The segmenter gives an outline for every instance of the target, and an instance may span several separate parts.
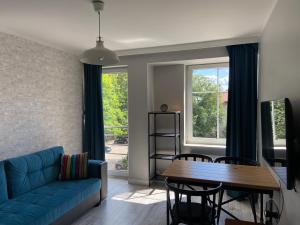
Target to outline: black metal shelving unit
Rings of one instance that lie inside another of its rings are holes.
[[[172,160],[173,157],[178,154],[181,154],[181,139],[180,134],[181,126],[180,121],[181,123],[180,113],[178,110],[173,112],[149,112],[148,115],[148,163],[149,181],[149,185],[151,180],[158,177],[156,166],[158,160]],[[173,129],[171,126],[170,131],[173,130],[172,132],[157,132],[157,119],[160,115],[168,115],[173,116]],[[173,139],[174,145],[174,149],[162,150],[157,150],[157,138],[166,138]],[[151,177],[151,163],[154,163],[154,176]]]

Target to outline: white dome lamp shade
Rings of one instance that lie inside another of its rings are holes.
[[[100,33],[100,13],[103,9],[104,5],[104,2],[100,0],[94,0],[93,3],[95,11],[98,12],[99,18],[99,36],[97,41],[96,42],[96,47],[86,50],[82,55],[80,59],[80,62],[87,64],[96,65],[100,65],[104,66],[117,64],[119,61],[119,59],[116,53],[104,47],[104,43],[101,38]]]
[[[109,65],[113,65],[118,63],[119,61],[119,59],[115,52],[112,51],[104,47],[103,42],[102,40],[98,40],[96,43],[96,47],[86,50],[82,55],[81,59],[80,60],[82,63],[96,65],[102,65],[104,66]]]

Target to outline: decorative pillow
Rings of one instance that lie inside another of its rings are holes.
[[[68,155],[62,155],[61,162],[61,171],[59,177],[60,180],[64,180],[81,179],[87,178],[88,174],[87,175],[88,167],[88,153],[82,153],[84,154]]]

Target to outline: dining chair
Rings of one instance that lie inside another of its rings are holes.
[[[222,163],[229,164],[244,165],[255,166],[259,166],[259,163],[256,161],[242,158],[236,157],[224,156],[226,157],[219,157],[214,160],[215,163]]]
[[[249,200],[255,223],[257,223],[257,219],[256,212],[255,203],[257,200],[257,194],[252,192],[242,191],[236,191],[228,190],[227,193],[231,198],[228,200],[222,202],[221,205],[222,207],[224,204],[228,204],[228,203],[236,200],[243,199],[247,198]],[[214,163],[222,163],[229,164],[242,165],[255,166],[259,166],[259,163],[255,161],[237,157],[230,157],[226,156],[224,157],[219,157],[214,160]],[[232,217],[236,219],[238,219],[238,218],[228,211],[221,207],[222,212],[223,211]],[[222,189],[222,197],[223,195],[224,189],[223,191]]]
[[[180,188],[180,183],[171,180],[167,178],[165,181],[167,192],[167,225],[170,225],[169,216],[171,214],[171,225],[177,225],[181,223],[191,225],[215,225],[218,223],[220,214],[222,198],[221,197],[222,184],[221,183],[216,187],[210,188],[206,190],[189,190]],[[171,201],[171,192],[174,192],[175,199]],[[181,194],[185,198],[180,198]]]
[[[213,159],[210,157],[206,155],[200,154],[188,153],[190,154],[180,154],[176,155],[173,157],[173,161],[176,160],[196,161],[205,162],[213,162]],[[190,184],[182,184],[181,186],[182,188],[187,187],[192,190],[195,190],[195,186],[197,186],[197,184],[193,184],[193,186]],[[204,186],[202,186],[203,189],[208,189]]]
[[[173,161],[176,160],[190,160],[194,161],[209,162],[213,162],[213,159],[210,157],[206,155],[200,154],[196,154],[190,153],[188,154],[182,154],[176,155],[173,157]]]

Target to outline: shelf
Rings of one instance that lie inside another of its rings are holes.
[[[152,154],[150,157],[151,159],[155,159],[168,160],[172,160],[174,156],[173,154]]]
[[[165,112],[157,111],[152,112],[148,112],[148,163],[149,181],[152,180],[150,177],[153,167],[151,167],[151,163],[153,163],[155,173],[154,173],[156,180],[161,177],[157,173],[157,160],[163,160],[171,162],[176,154],[181,154],[181,133],[180,135],[181,127],[181,115],[180,111],[169,111]],[[157,142],[164,141],[160,138],[166,138],[165,141],[169,142],[173,147],[168,146],[172,149],[157,149]],[[167,126],[157,128],[157,120],[161,120],[164,119],[172,119],[173,126],[171,123]]]
[[[151,133],[153,134],[149,134],[149,136],[164,137],[177,137],[181,135],[178,133]]]

